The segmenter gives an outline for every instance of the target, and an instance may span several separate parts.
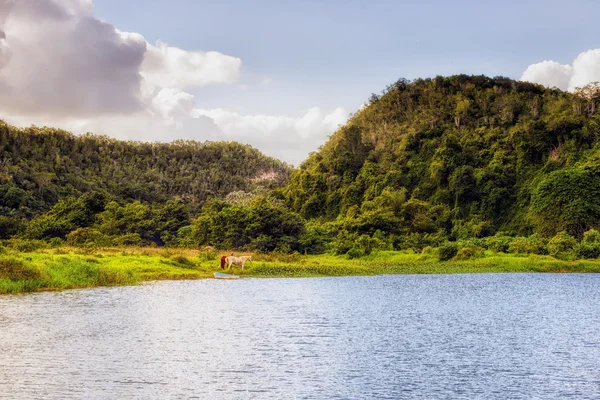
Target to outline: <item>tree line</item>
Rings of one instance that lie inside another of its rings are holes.
[[[0,229],[3,238],[17,237],[29,240],[63,240],[75,245],[98,243],[105,245],[147,244],[181,246],[211,245],[223,248],[315,253],[326,251],[358,257],[379,248],[418,250],[439,246],[480,249],[501,247],[504,251],[549,253],[550,241],[568,244],[557,253],[594,254],[595,230],[600,224],[600,118],[595,108],[600,95],[599,84],[591,84],[572,93],[500,77],[458,75],[411,81],[400,79],[378,95],[372,95],[367,106],[355,114],[296,170],[247,146],[234,143],[204,143],[181,141],[170,144],[132,143],[90,135],[78,136],[47,128],[18,129],[0,124]],[[262,182],[260,176],[277,177]]]

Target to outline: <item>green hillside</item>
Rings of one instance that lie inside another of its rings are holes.
[[[366,107],[355,114],[319,151],[312,154],[293,175],[283,194],[289,207],[309,220],[334,223],[335,229],[349,234],[392,235],[395,247],[420,247],[446,240],[488,236],[501,232],[522,235],[536,233],[549,237],[562,230],[579,237],[587,230],[600,224],[600,117],[596,112],[595,104],[600,92],[595,84],[574,94],[499,77],[457,75],[445,78],[421,79],[411,82],[400,80],[386,89],[382,95],[373,95]]]
[[[203,143],[183,141],[166,144],[125,142],[91,135],[79,136],[48,128],[18,129],[0,124],[0,240],[13,238],[8,245],[17,249],[38,240],[57,245],[65,241],[74,246],[97,247],[137,245],[162,245],[192,247],[211,245],[221,249],[315,253],[327,251],[358,257],[377,249],[408,249],[426,252],[428,246],[439,247],[440,258],[471,257],[484,250],[550,254],[556,256],[594,258],[600,256],[600,198],[600,117],[596,111],[600,88],[597,83],[571,93],[501,77],[459,75],[412,81],[400,80],[378,95],[372,95],[369,102],[296,170],[245,145],[234,143]]]

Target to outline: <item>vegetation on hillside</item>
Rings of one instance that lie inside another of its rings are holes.
[[[357,113],[295,171],[279,161],[266,157],[250,147],[234,143],[203,143],[180,141],[169,144],[131,143],[90,135],[78,136],[47,128],[17,129],[0,123],[0,237],[6,248],[70,245],[80,247],[144,246],[148,245],[196,248],[208,245],[218,248],[270,252],[331,253],[357,258],[382,250],[434,251],[439,259],[473,259],[488,251],[548,255],[564,259],[593,258],[600,256],[600,186],[600,117],[596,111],[600,86],[594,83],[573,93],[503,78],[461,75],[412,81],[399,80],[379,95],[372,95],[367,105]]]
[[[548,239],[562,231],[581,240],[587,230],[600,226],[600,118],[594,105],[600,97],[600,86],[593,84],[573,94],[504,78],[459,75],[446,78],[420,79],[410,83],[402,79],[390,86],[381,96],[373,95],[368,106],[361,110],[317,152],[312,154],[292,176],[290,184],[281,192],[288,206],[307,220],[334,223],[337,237],[357,235],[379,235],[395,248],[418,248],[450,241],[485,237],[497,234],[528,236],[535,234]]]

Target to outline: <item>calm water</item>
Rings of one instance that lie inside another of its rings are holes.
[[[305,279],[247,279],[236,281],[209,280],[162,282],[135,287],[107,288],[14,296],[0,296],[0,399],[160,399],[335,398],[354,399],[388,398],[515,399],[600,398],[600,275],[558,274],[488,274],[484,275],[414,275]]]

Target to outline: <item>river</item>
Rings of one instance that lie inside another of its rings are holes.
[[[235,281],[208,280],[155,282],[138,286],[103,288],[0,297],[0,399],[347,399],[555,399],[559,398],[600,399],[600,274],[467,274],[463,275],[408,275],[295,279],[242,279]]]

